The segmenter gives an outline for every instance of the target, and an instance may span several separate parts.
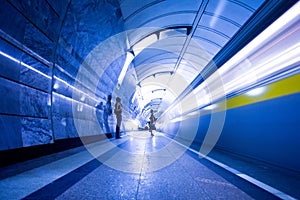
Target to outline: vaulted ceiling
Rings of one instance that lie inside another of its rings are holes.
[[[221,1],[209,0],[198,1],[192,0],[146,0],[142,1],[120,0],[120,5],[128,38],[128,46],[133,52],[135,56],[133,63],[135,68],[137,79],[137,85],[141,87],[141,91],[143,98],[148,99],[148,103],[153,99],[158,97],[162,98],[170,95],[174,97],[178,96],[195,78],[214,57],[255,13],[264,2],[264,0],[248,0],[244,1],[236,0],[219,0]],[[165,92],[157,96],[153,95],[156,90]],[[170,90],[170,94],[165,94]],[[147,87],[150,83],[151,88]],[[147,98],[148,95],[152,96]]]

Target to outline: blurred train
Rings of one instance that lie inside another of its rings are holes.
[[[203,154],[208,154],[213,147],[242,156],[262,161],[291,170],[300,172],[300,62],[300,13],[296,10],[290,10],[266,29],[245,47],[222,66],[211,76],[205,80],[199,78],[199,82],[196,88],[190,89],[189,94],[177,101],[177,105],[167,111],[160,120],[161,126],[161,131],[193,148]],[[193,108],[189,105],[191,101],[196,101],[198,106]],[[184,110],[178,114],[179,109]]]

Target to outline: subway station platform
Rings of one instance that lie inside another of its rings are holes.
[[[149,132],[140,131],[138,132],[129,132],[120,139],[113,139],[105,140],[24,162],[1,168],[0,193],[0,199],[281,199],[293,199],[293,197],[236,170],[223,163],[224,161],[254,172],[249,162],[246,167],[244,162],[223,156],[219,153],[214,152],[212,156],[220,158],[222,163],[209,156],[203,158],[198,155],[196,151],[187,148],[155,131],[155,136],[151,137]],[[285,184],[299,184],[299,179],[285,179],[282,175],[282,183],[287,180],[291,182]],[[297,186],[290,186],[295,190],[293,195],[297,195]]]

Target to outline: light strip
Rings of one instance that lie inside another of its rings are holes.
[[[126,59],[124,65],[120,74],[118,80],[117,88],[119,89],[122,83],[127,71],[130,64],[134,58],[134,56],[131,52],[127,52],[126,55]]]
[[[0,50],[0,55],[1,55],[17,63],[19,63],[23,66],[49,79],[51,79],[51,77],[38,70],[27,64],[7,54],[1,51]],[[97,102],[99,101],[93,97],[92,97],[84,92],[71,85],[65,81],[60,78],[59,78],[56,76],[54,76],[54,78],[65,84],[75,90],[87,96]]]
[[[19,63],[23,66],[31,70],[36,72],[41,75],[49,79],[51,79],[51,77],[38,70],[27,64],[7,54],[1,51],[0,50],[0,54],[9,59],[17,63]]]
[[[300,42],[298,41],[293,45],[286,49],[284,48],[281,52],[272,51],[271,43],[275,38],[291,26],[291,24],[299,20],[300,1],[298,2],[254,39],[215,72],[214,74],[220,74],[215,76],[211,76],[198,86],[194,91],[197,95],[204,87],[205,82],[211,85],[215,82],[214,80],[221,77],[225,83],[224,85],[225,95],[230,93],[236,91],[256,82],[257,80],[261,80],[269,75],[292,65],[300,61]],[[267,50],[275,54],[267,60],[256,60],[255,54],[260,48],[267,47],[268,43],[271,48]],[[243,65],[243,62],[249,59],[252,64],[254,65],[243,73],[233,74],[235,73],[234,69],[239,67],[239,65]],[[212,102],[224,96],[221,90],[216,89],[215,91],[212,91],[214,94]],[[298,29],[294,29],[289,35],[297,34]],[[208,98],[212,96],[207,93]],[[234,78],[235,75],[238,78]]]
[[[85,94],[83,95],[87,96],[97,102],[100,101],[91,96],[79,89],[71,85],[67,82],[60,78],[56,76],[54,76],[54,78],[65,84],[75,90],[82,94]]]
[[[96,108],[90,105],[74,99],[70,97],[68,97],[56,92],[54,92],[52,93],[56,95],[54,96],[53,97],[55,102],[55,96],[59,96],[59,97],[69,101],[71,101],[75,103],[78,103],[78,105],[82,105],[83,107],[83,105],[87,107],[89,107],[93,109],[97,109]]]
[[[51,79],[51,77],[38,70],[27,64],[7,54],[1,51],[0,50],[0,54],[9,59],[17,63],[19,63],[23,66],[31,70],[36,72],[41,75],[49,79]],[[99,101],[93,97],[92,97],[84,92],[71,85],[65,81],[60,78],[59,78],[56,76],[54,76],[54,78],[65,84],[75,90],[87,96],[97,102]]]
[[[267,76],[268,75],[280,70],[281,69],[292,64],[296,63],[300,61],[300,42],[292,47],[278,55],[275,58],[273,57],[265,62],[258,65],[253,69],[250,71],[254,70],[256,77],[257,80],[261,79]],[[245,75],[241,73],[241,78],[235,79],[227,84],[225,84],[225,90],[227,94],[234,91],[239,89],[242,86],[246,86],[256,81],[256,80],[248,78],[249,72],[246,72]]]

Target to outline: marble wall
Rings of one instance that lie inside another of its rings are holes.
[[[119,10],[117,1],[77,1],[71,3],[61,30],[57,48],[57,66],[54,72],[53,111],[54,138],[66,138],[102,134],[106,132],[102,129],[102,114],[103,110],[97,109],[95,106],[101,102],[105,103],[107,95],[112,93],[117,82],[118,77],[124,64],[125,58],[122,57],[109,64],[109,59],[117,49],[111,49],[101,56],[96,56],[94,49],[112,36],[123,31],[123,22]],[[115,41],[114,45],[119,47],[122,52],[127,48],[124,42],[126,38],[121,41]],[[100,65],[98,59],[103,61],[108,60]],[[67,85],[76,85],[76,89]],[[113,124],[113,118],[110,118],[110,124]],[[67,84],[62,80],[66,80]]]
[[[0,150],[5,150],[38,145],[53,143],[57,140],[76,137],[103,134],[101,127],[102,110],[95,107],[100,101],[104,103],[107,95],[113,92],[125,60],[124,55],[110,63],[105,63],[106,67],[100,66],[87,62],[86,59],[97,46],[110,37],[123,31],[123,21],[117,0],[101,0],[97,1],[91,0],[79,1],[61,0],[35,1],[3,0],[0,7],[0,134]],[[123,40],[115,41],[122,51],[126,51],[125,38]],[[88,73],[78,81],[78,71],[83,67]],[[108,50],[103,60],[110,56],[113,51]],[[110,123],[113,128],[114,120],[110,117]],[[103,70],[101,76],[96,72]],[[96,59],[103,59],[98,57]]]

